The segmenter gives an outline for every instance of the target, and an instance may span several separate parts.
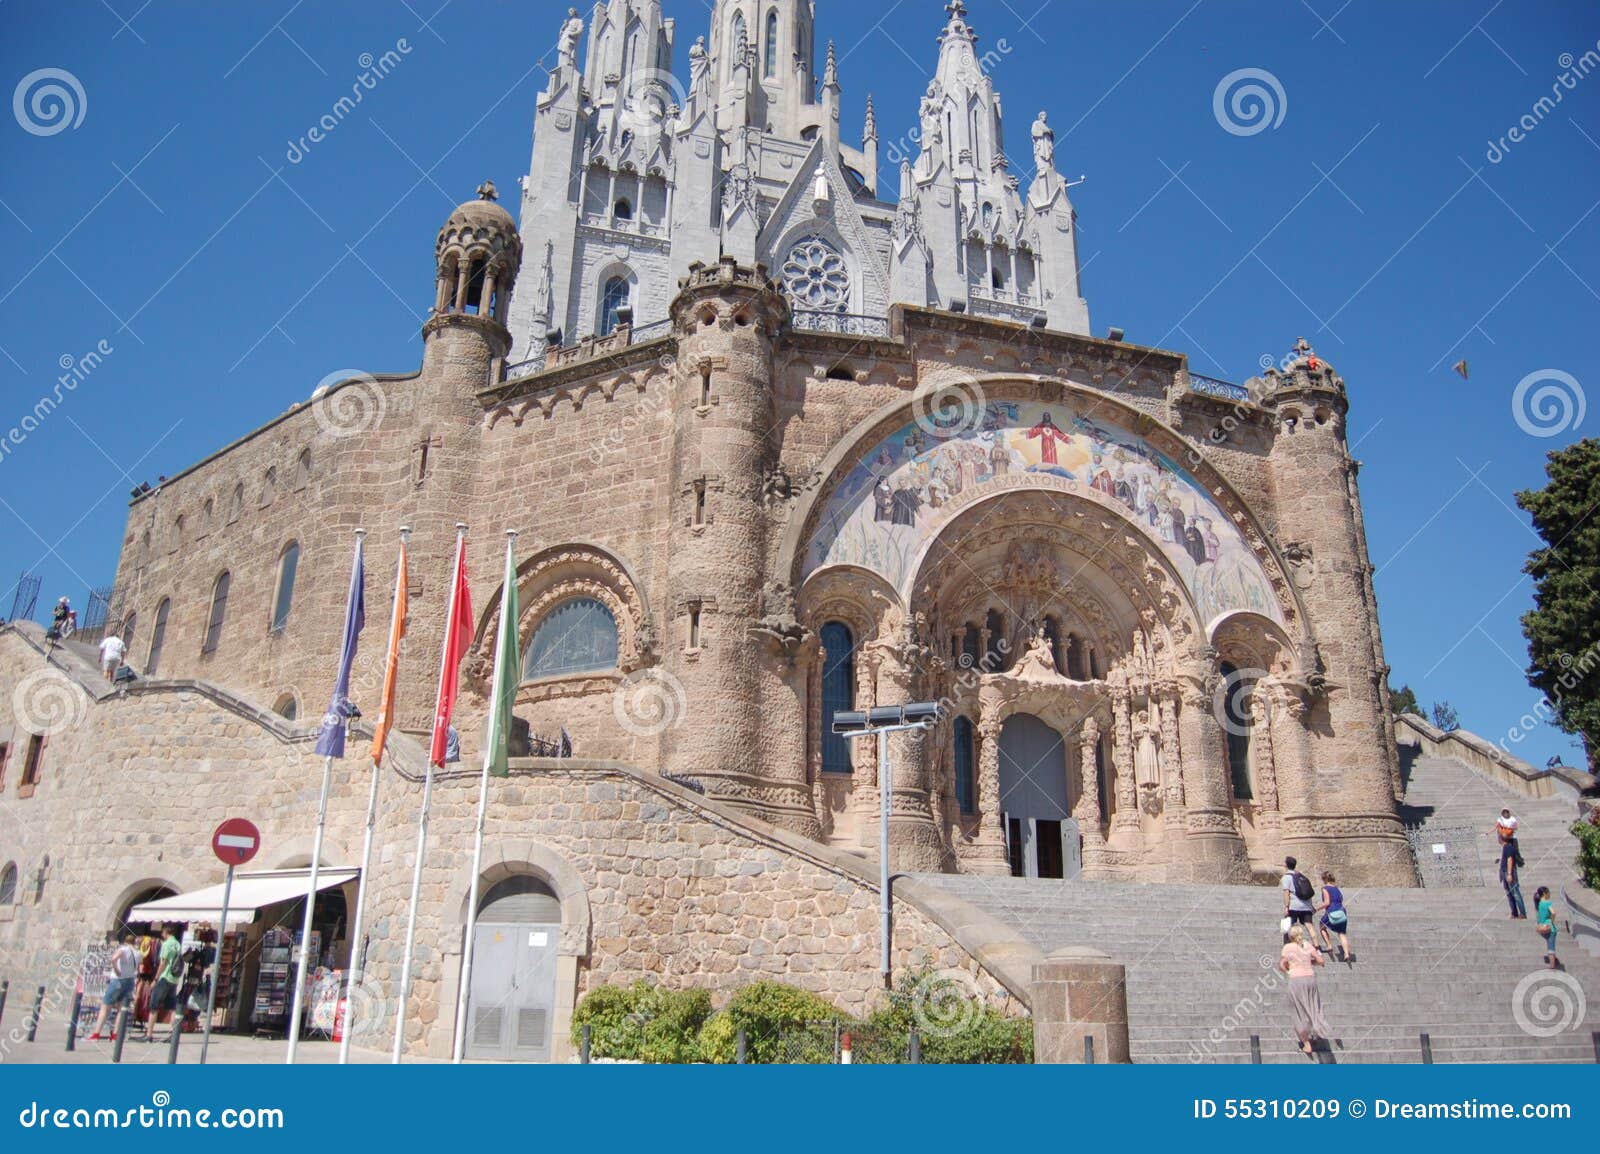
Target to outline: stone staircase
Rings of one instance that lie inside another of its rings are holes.
[[[1558,895],[1572,877],[1573,840],[1564,832],[1576,809],[1570,798],[1531,800],[1511,793],[1456,761],[1417,759],[1409,769],[1407,819],[1420,825],[1425,845],[1430,826],[1483,826],[1480,865],[1456,887],[1412,889],[1345,889],[1356,961],[1349,965],[1332,962],[1319,973],[1324,1009],[1335,1040],[1320,1060],[1336,1062],[1421,1062],[1424,1033],[1428,1033],[1435,1062],[1594,1062],[1600,1021],[1600,960],[1576,948],[1564,932],[1558,947],[1567,973],[1551,975],[1542,969],[1543,947],[1530,922],[1512,921],[1494,871],[1498,856],[1490,826],[1504,804],[1521,818],[1525,896],[1544,883]],[[1275,889],[1248,886],[1214,887],[925,875],[918,878],[988,910],[1047,953],[1066,946],[1091,946],[1127,966],[1131,1053],[1135,1062],[1250,1062],[1254,1034],[1264,1062],[1300,1062],[1283,978],[1276,969],[1282,900]]]
[[[1449,758],[1416,757],[1402,760],[1407,796],[1401,808],[1402,819],[1421,833],[1419,856],[1425,857],[1442,838],[1450,843],[1446,850],[1476,859],[1476,869],[1461,871],[1476,876],[1476,883],[1463,876],[1456,883],[1481,884],[1501,893],[1498,878],[1499,845],[1492,827],[1502,808],[1510,808],[1519,820],[1518,841],[1525,862],[1523,890],[1527,899],[1538,884],[1548,884],[1556,893],[1572,874],[1576,845],[1568,830],[1579,814],[1576,800],[1563,794],[1545,798],[1527,798]],[[1461,830],[1470,830],[1472,845],[1455,844],[1454,835]],[[1426,860],[1422,863],[1425,884],[1438,885],[1444,878],[1430,878]]]

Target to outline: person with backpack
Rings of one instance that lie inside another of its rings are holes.
[[[1350,948],[1348,932],[1348,913],[1344,906],[1344,897],[1331,871],[1324,871],[1321,876],[1322,885],[1321,902],[1317,908],[1323,911],[1318,927],[1325,952],[1334,953],[1333,936],[1337,935],[1339,942],[1339,959],[1349,964],[1355,960]]]
[[[1517,844],[1517,839],[1513,837],[1503,845],[1499,866],[1499,876],[1510,906],[1512,920],[1524,920],[1528,917],[1520,885],[1520,870],[1525,864]]]
[[[1297,926],[1304,926],[1309,942],[1312,931],[1315,889],[1310,880],[1297,869],[1297,860],[1291,856],[1285,859],[1286,872],[1281,879],[1280,887],[1284,894],[1284,914],[1288,920],[1290,932]]]
[[[1545,942],[1546,950],[1544,961],[1548,969],[1561,969],[1560,963],[1556,955],[1557,925],[1554,916],[1550,889],[1546,886],[1541,886],[1536,889],[1534,896],[1536,907],[1536,929]]]

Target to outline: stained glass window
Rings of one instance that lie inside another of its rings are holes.
[[[529,680],[611,669],[616,666],[618,655],[618,632],[614,617],[606,606],[594,598],[580,597],[562,603],[543,620],[534,632],[525,662],[525,677]]]

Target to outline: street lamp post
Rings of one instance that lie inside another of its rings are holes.
[[[892,772],[889,755],[888,735],[895,732],[931,729],[938,719],[939,704],[935,702],[916,702],[903,705],[877,707],[864,712],[836,711],[833,718],[833,733],[850,740],[876,736],[878,745],[880,808],[880,890],[881,944],[880,969],[884,988],[891,988],[891,899],[889,849],[889,827]]]

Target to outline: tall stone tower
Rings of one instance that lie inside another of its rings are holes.
[[[764,775],[749,735],[761,732],[761,648],[750,636],[760,619],[767,539],[762,483],[777,452],[774,425],[772,344],[788,317],[788,303],[762,270],[740,266],[729,256],[714,265],[692,268],[672,306],[672,322],[679,341],[673,395],[673,442],[665,640],[663,648],[667,673],[681,681],[691,723],[666,731],[662,761],[676,773],[699,781],[707,791],[779,824],[816,836],[819,828],[805,784],[804,758],[792,759],[775,779]]]
[[[419,652],[435,651],[443,634],[449,585],[438,577],[451,571],[455,524],[473,504],[481,407],[476,394],[501,379],[511,340],[504,321],[521,258],[521,244],[514,220],[497,202],[492,181],[479,187],[477,198],[461,204],[449,216],[436,239],[436,285],[433,311],[423,327],[424,350],[421,380],[427,384],[415,392],[414,434],[406,465],[408,474],[394,524],[409,523],[415,530],[410,542],[411,573],[427,575],[422,596],[412,602],[410,636],[420,642]],[[425,677],[401,680],[408,698],[399,706],[403,727],[429,729],[434,688]],[[381,549],[390,527],[385,525],[372,544]],[[485,557],[499,543],[486,540]]]
[[[1288,852],[1337,868],[1357,857],[1356,872],[1380,884],[1411,884],[1411,854],[1394,810],[1395,753],[1370,566],[1366,555],[1356,464],[1346,442],[1347,401],[1343,379],[1301,339],[1285,369],[1266,372],[1281,424],[1270,455],[1279,513],[1278,537],[1300,585],[1321,665],[1322,691],[1311,699],[1306,726],[1311,754],[1299,771],[1282,774],[1283,844]],[[1304,770],[1304,764],[1316,765],[1314,775]]]

